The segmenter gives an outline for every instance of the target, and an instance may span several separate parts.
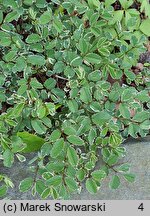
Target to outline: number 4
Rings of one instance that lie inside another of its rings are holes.
[[[143,211],[144,209],[143,203],[141,203],[138,208],[139,210]]]

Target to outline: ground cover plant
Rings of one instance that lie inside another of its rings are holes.
[[[119,187],[122,179],[133,182],[136,176],[130,172],[130,162],[122,163],[122,159],[126,153],[126,149],[121,144],[129,136],[136,138],[146,136],[149,132],[150,124],[149,120],[150,114],[150,90],[149,63],[138,64],[140,54],[146,52],[148,45],[148,39],[150,35],[150,5],[148,0],[121,0],[117,1],[111,0],[66,0],[62,1],[56,0],[0,0],[0,124],[0,155],[1,165],[11,169],[16,159],[23,163],[30,152],[36,152],[36,156],[30,161],[31,171],[35,174],[21,181],[19,190],[23,192],[30,190],[33,196],[37,193],[43,199],[51,197],[55,199],[68,199],[71,193],[81,192],[84,185],[91,194],[95,193],[100,189],[101,183],[108,175],[112,176],[108,187],[115,189]],[[5,198],[8,188],[14,186],[10,177],[0,173],[0,196]],[[103,166],[99,166],[99,159],[103,160]]]

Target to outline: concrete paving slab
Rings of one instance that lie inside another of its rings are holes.
[[[93,195],[89,194],[84,187],[80,195],[72,195],[71,199],[80,200],[138,200],[142,199],[149,200],[150,198],[150,135],[148,137],[136,140],[132,139],[127,140],[123,145],[127,148],[127,155],[124,159],[124,161],[130,161],[132,165],[131,171],[136,174],[136,181],[133,183],[127,183],[126,181],[122,181],[120,186],[117,190],[113,190],[109,189],[108,185],[109,183],[110,177],[105,180],[97,194]],[[20,193],[18,189],[19,183],[24,178],[31,176],[31,174],[28,168],[28,161],[33,158],[33,154],[29,154],[27,160],[25,163],[16,162],[11,169],[1,167],[3,166],[0,163],[0,173],[4,173],[8,175],[13,181],[15,186],[14,188],[9,190],[7,198],[13,200],[28,200],[39,199],[39,197],[32,197],[31,192],[24,193]]]

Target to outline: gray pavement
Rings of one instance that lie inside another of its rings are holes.
[[[131,167],[131,171],[136,174],[136,181],[133,183],[127,183],[125,180],[121,182],[121,186],[116,190],[112,190],[108,187],[109,181],[109,177],[104,181],[100,189],[97,194],[93,195],[89,194],[83,187],[83,189],[80,195],[76,194],[72,195],[71,199],[86,200],[143,200],[150,200],[150,135],[148,137],[136,140],[132,139],[127,140],[123,145],[127,148],[127,156],[123,159],[126,161],[130,161],[132,165]],[[28,162],[33,156],[33,154],[27,156],[29,157],[25,163],[16,162],[11,169],[1,167],[3,166],[0,163],[0,173],[4,173],[8,175],[13,181],[15,186],[14,188],[9,190],[7,198],[13,200],[25,200],[40,199],[37,197],[32,197],[31,192],[24,193],[20,193],[18,189],[19,182],[23,179],[27,177],[31,176],[31,172],[28,169]]]

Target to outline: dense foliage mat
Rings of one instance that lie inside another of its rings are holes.
[[[0,0],[0,118],[0,154],[1,164],[10,169],[16,159],[23,163],[26,159],[26,155],[31,152],[37,152],[36,156],[30,161],[34,174],[20,182],[19,190],[23,192],[31,190],[33,195],[37,193],[44,199],[49,197],[67,199],[72,192],[80,193],[84,183],[88,191],[93,194],[100,190],[101,182],[111,174],[109,186],[113,189],[119,188],[121,178],[130,182],[134,181],[135,175],[130,172],[130,164],[121,162],[126,153],[126,149],[120,144],[128,137],[145,137],[149,132],[150,124],[149,120],[150,114],[150,90],[149,63],[144,64],[142,70],[136,67],[140,54],[146,51],[146,46],[150,32],[150,6],[147,0],[136,1],[130,0],[107,0],[103,1],[95,0],[66,0],[62,1],[56,0]],[[1,173],[0,178],[0,196],[5,197],[8,187],[13,187],[13,180]],[[103,159],[103,166],[99,165],[99,159]]]

